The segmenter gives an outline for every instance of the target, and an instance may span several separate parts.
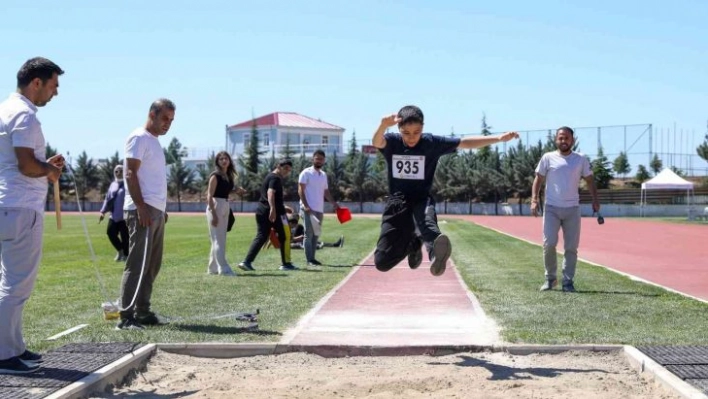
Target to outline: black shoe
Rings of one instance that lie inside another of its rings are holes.
[[[239,262],[238,266],[241,270],[248,271],[253,271],[255,270],[252,266],[251,262],[244,261],[240,263]]]
[[[449,259],[451,252],[451,244],[449,239],[445,234],[441,234],[434,240],[432,252],[433,253],[430,271],[433,276],[440,276],[445,272],[447,260]]]
[[[556,285],[557,287],[557,280],[555,279],[549,279],[551,280],[546,280],[540,289],[540,291],[547,291],[552,290]]]
[[[135,320],[140,324],[144,326],[155,326],[165,324],[155,313],[151,312],[135,314]]]
[[[42,360],[42,355],[37,353],[32,352],[28,350],[25,350],[22,354],[18,356],[20,360],[24,361],[28,362],[27,361],[35,363],[40,363],[44,360]]]
[[[35,363],[27,362],[21,360],[19,356],[3,360],[0,360],[0,374],[26,374],[31,373],[40,369],[39,365]]]
[[[298,268],[291,263],[287,263],[280,266],[279,270],[284,271],[291,271],[298,270]]]
[[[116,325],[115,329],[118,330],[144,330],[145,328],[143,325],[139,324],[136,320],[131,318],[132,319],[121,319],[121,321]]]
[[[568,282],[567,282],[562,285],[562,291],[564,292],[575,293],[576,291],[574,287],[574,285],[572,281]]]
[[[308,262],[308,264],[318,266],[322,266],[323,264],[317,260],[316,259],[312,259],[314,260]]]
[[[408,264],[411,269],[416,269],[421,265],[423,257],[422,251],[421,247],[418,247],[418,248],[409,253],[407,257]]]
[[[339,240],[334,243],[333,246],[334,247],[340,248],[343,247],[344,243],[344,236],[340,236]]]

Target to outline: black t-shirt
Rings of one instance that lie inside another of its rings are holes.
[[[230,192],[234,189],[234,184],[220,175],[219,173],[213,172],[210,176],[216,176],[217,181],[217,185],[213,196],[216,198],[221,198],[228,199]]]
[[[460,143],[460,139],[456,137],[446,137],[433,135],[429,133],[422,134],[418,143],[413,147],[408,147],[404,144],[401,133],[388,133],[383,136],[386,141],[386,147],[380,150],[387,162],[387,171],[389,186],[389,195],[401,194],[407,199],[417,200],[427,198],[429,195],[438,161],[441,156],[455,152]]]
[[[276,212],[277,216],[285,215],[286,213],[283,196],[283,188],[282,179],[277,175],[271,172],[267,176],[261,188],[261,196],[259,202],[262,207],[266,210],[270,209],[268,201],[268,189],[274,189],[274,196]]]
[[[292,228],[291,229],[291,236],[293,237],[297,237],[302,236],[306,233],[304,231],[304,227],[302,224],[298,224],[296,227]]]

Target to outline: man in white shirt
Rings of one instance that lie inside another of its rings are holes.
[[[24,306],[33,289],[41,257],[44,220],[44,211],[48,182],[57,182],[64,166],[64,157],[58,154],[46,160],[46,147],[41,125],[36,115],[38,108],[46,105],[58,92],[59,82],[58,77],[64,73],[60,67],[46,58],[37,57],[26,61],[17,74],[17,92],[0,104],[0,374],[22,374],[36,371],[42,355],[28,351],[22,336],[22,314]]]
[[[164,153],[158,139],[169,131],[174,118],[176,108],[173,102],[163,98],[152,103],[145,126],[134,130],[129,136],[126,142],[124,167],[127,192],[124,206],[126,222],[129,230],[129,253],[124,270],[121,287],[121,302],[120,321],[115,329],[128,330],[141,330],[146,325],[159,325],[161,320],[151,310],[151,297],[153,284],[160,270],[163,253],[164,225],[166,221],[167,183],[167,173]]]
[[[316,259],[315,254],[317,247],[318,239],[321,234],[321,226],[323,221],[324,207],[324,201],[325,197],[333,205],[335,210],[339,208],[338,204],[331,194],[328,188],[328,182],[326,173],[322,171],[325,161],[325,153],[320,148],[313,153],[312,166],[304,169],[299,175],[298,184],[299,182],[298,192],[300,199],[300,205],[301,215],[304,222],[305,234],[303,243],[308,266],[319,266],[323,264]]]
[[[559,230],[563,228],[564,248],[563,275],[562,290],[566,292],[575,292],[574,281],[580,235],[581,217],[579,201],[579,183],[581,178],[585,181],[592,196],[592,207],[594,212],[599,212],[600,208],[593,176],[588,159],[582,154],[573,152],[574,133],[571,128],[564,126],[557,130],[555,140],[557,151],[549,152],[543,155],[536,169],[536,174],[532,188],[532,196],[531,211],[534,216],[538,215],[538,199],[541,186],[545,184],[545,205],[543,215],[543,241],[545,274],[546,280],[540,291],[552,290],[557,284],[557,257],[556,248]]]

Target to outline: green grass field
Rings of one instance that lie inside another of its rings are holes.
[[[25,309],[25,336],[32,350],[44,350],[71,342],[101,341],[186,342],[260,342],[276,341],[351,271],[352,267],[373,250],[379,230],[379,218],[356,218],[351,222],[340,226],[333,217],[326,218],[324,241],[334,241],[341,235],[346,235],[346,245],[341,249],[325,248],[317,256],[327,265],[320,271],[280,272],[278,251],[262,251],[254,263],[257,272],[241,273],[235,278],[206,275],[209,244],[205,217],[172,214],[166,228],[164,263],[153,292],[153,308],[160,314],[177,320],[169,325],[141,331],[114,331],[115,322],[104,321],[100,305],[104,301],[79,216],[68,215],[63,218],[64,229],[58,232],[51,216],[46,219],[44,254],[36,288]],[[705,317],[708,305],[637,282],[595,266],[579,264],[576,282],[577,295],[558,292],[541,293],[537,291],[544,278],[540,247],[519,241],[466,222],[454,220],[441,223],[442,230],[450,235],[453,245],[453,258],[465,281],[479,299],[488,315],[502,328],[502,337],[507,342],[546,343],[708,344],[708,322]],[[123,264],[112,261],[115,253],[105,236],[105,224],[98,225],[92,214],[87,226],[97,255],[96,263],[111,299],[117,299]],[[228,235],[227,257],[234,267],[243,257],[255,233],[254,217],[237,217],[236,227]],[[217,316],[239,311],[251,311],[261,309],[260,331],[242,332],[237,328],[243,324]],[[85,322],[88,327],[55,341],[44,341],[49,336]],[[293,250],[293,262],[303,267],[304,253]]]

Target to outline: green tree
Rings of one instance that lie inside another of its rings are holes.
[[[83,151],[79,156],[74,167],[77,192],[80,199],[84,200],[87,193],[91,190],[97,188],[100,178],[100,172],[98,167],[94,160],[88,157],[86,151]]]
[[[631,167],[628,160],[627,154],[625,152],[621,152],[615,159],[613,163],[613,170],[618,174],[624,177],[631,172]]]
[[[335,200],[339,201],[343,199],[343,195],[342,186],[345,184],[346,180],[344,165],[339,158],[336,150],[332,155],[327,157],[327,162],[323,168],[327,174],[329,191]]]
[[[516,147],[512,147],[508,151],[512,161],[514,187],[519,199],[519,214],[522,214],[522,205],[525,199],[531,196],[532,187],[535,176],[535,170],[544,152],[544,146],[540,141],[534,146],[525,147],[520,140]],[[507,171],[507,176],[510,174]]]
[[[671,166],[671,170],[679,176],[681,177],[685,177],[686,175],[686,173],[681,169],[675,166]]]
[[[166,164],[170,165],[177,162],[182,160],[183,158],[187,156],[187,148],[183,146],[177,137],[173,137],[169,143],[167,148],[163,148],[164,153],[166,161]]]
[[[481,124],[481,136],[488,136],[492,134],[491,129],[493,128],[487,124],[486,118],[486,114],[483,113]],[[487,146],[481,148],[477,150],[478,155],[484,162],[490,157],[491,151],[491,146]]]
[[[171,196],[176,196],[178,203],[178,210],[181,211],[181,193],[185,190],[195,190],[195,171],[186,166],[181,159],[178,158],[175,162],[169,165],[168,182],[168,191]]]
[[[597,158],[591,162],[591,167],[593,174],[596,186],[599,189],[606,189],[610,187],[610,183],[614,176],[613,176],[611,164],[610,162],[604,154],[602,147],[600,147],[598,151]]]
[[[637,172],[635,176],[635,180],[640,183],[642,183],[650,179],[650,177],[651,177],[649,172],[645,166],[640,164],[637,168]]]
[[[100,164],[99,169],[100,180],[99,184],[101,192],[106,192],[108,188],[115,178],[114,170],[117,165],[122,165],[124,161],[120,158],[118,150],[111,157],[107,159],[105,163]]]
[[[363,203],[367,197],[367,191],[369,188],[366,184],[370,174],[369,171],[368,157],[360,152],[357,152],[348,163],[345,174],[350,184],[348,188],[349,190],[348,195],[351,199],[359,202],[360,206],[360,211],[363,210]]]
[[[202,195],[206,193],[208,186],[209,179],[212,171],[215,159],[215,154],[212,150],[205,163],[206,164],[199,164],[196,169],[195,174],[195,182],[194,186],[199,192],[199,201],[202,202]]]
[[[698,155],[703,159],[708,162],[708,135],[707,133],[704,139],[704,142],[699,145],[696,149]]]
[[[260,196],[260,188],[262,181],[259,177],[260,166],[261,162],[260,158],[266,151],[260,151],[260,142],[258,129],[255,118],[252,123],[250,138],[247,144],[243,155],[239,159],[240,168],[243,170],[242,185],[249,192],[245,197],[250,201],[257,201]]]
[[[649,165],[654,175],[658,174],[663,168],[663,164],[662,160],[657,156],[659,155],[655,153]]]

